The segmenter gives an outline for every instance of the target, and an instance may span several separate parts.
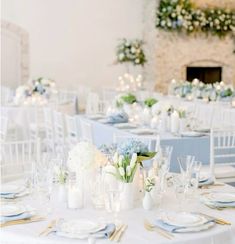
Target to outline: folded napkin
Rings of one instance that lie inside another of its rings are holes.
[[[8,217],[4,216],[0,216],[0,223],[2,224],[10,221],[19,220],[27,219],[32,217],[34,215],[30,212],[24,212],[24,213],[16,215],[13,215]]]
[[[124,123],[128,122],[128,115],[124,112],[118,112],[120,113],[115,113],[108,116],[107,119],[107,123],[115,124],[116,123]]]
[[[214,182],[213,178],[206,178],[208,179],[200,180],[199,181],[198,187],[199,185],[199,187],[202,186],[206,185],[210,185],[214,184]]]
[[[186,233],[187,232],[191,232],[198,231],[201,227],[206,226],[206,225],[211,223],[215,221],[213,219],[209,219],[204,222],[206,223],[200,224],[202,225],[188,227],[184,226],[186,227],[171,225],[166,223],[162,220],[160,219],[155,222],[155,226],[160,228],[169,232],[176,233],[180,232],[184,232],[180,230],[185,230]]]
[[[235,202],[232,202],[226,203],[214,201],[204,200],[204,202],[205,204],[213,207],[224,208],[235,208]]]
[[[108,223],[104,229],[99,231],[95,233],[92,233],[92,237],[93,236],[97,238],[103,238],[107,239],[112,235],[116,228],[115,224],[110,223],[109,225]]]
[[[18,193],[0,193],[0,198],[9,199],[14,199],[20,197],[22,197],[28,194],[29,192],[26,190],[23,191]]]

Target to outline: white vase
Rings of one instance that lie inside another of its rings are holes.
[[[177,111],[174,111],[171,115],[171,132],[174,133],[178,133],[179,129],[179,116]]]
[[[133,208],[134,206],[134,184],[132,183],[123,183],[121,195],[120,193],[121,207],[121,209],[124,210],[129,210]]]
[[[124,112],[130,117],[131,116],[133,111],[133,107],[132,104],[124,104],[123,107]]]
[[[65,184],[60,184],[58,188],[58,201],[61,202],[66,202],[67,200],[67,189]]]
[[[158,127],[158,116],[154,116],[151,120],[150,127],[153,129],[157,129]]]
[[[143,121],[144,125],[149,125],[150,122],[152,117],[151,110],[149,107],[145,107],[143,110]]]
[[[146,210],[151,210],[153,208],[154,204],[152,197],[150,193],[151,192],[145,192],[145,195],[143,199],[143,208]]]
[[[187,122],[186,118],[180,118],[179,121],[179,131],[182,132],[186,131],[187,127]]]

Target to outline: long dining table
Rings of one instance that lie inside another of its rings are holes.
[[[210,144],[209,135],[202,136],[198,137],[183,137],[178,135],[174,135],[168,132],[160,134],[160,145],[168,145],[173,146],[173,150],[171,160],[171,172],[179,172],[179,169],[177,161],[177,157],[181,155],[195,155],[195,159],[202,162],[204,164],[209,164],[210,160]],[[157,131],[154,135],[142,135],[138,136],[134,134],[129,130],[125,129],[120,129],[111,124],[102,123],[96,120],[90,119],[84,115],[77,115],[78,126],[80,120],[84,120],[91,124],[92,128],[93,136],[93,141],[96,146],[99,147],[103,144],[109,145],[113,143],[114,135],[125,136],[130,137],[150,138],[154,139],[158,135]]]

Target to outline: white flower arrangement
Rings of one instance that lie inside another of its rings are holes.
[[[123,181],[121,182],[129,183],[133,182],[134,176],[137,168],[138,162],[138,157],[136,153],[132,154],[132,157],[120,155],[116,152],[113,158],[114,166],[116,170],[115,174],[114,174],[118,180]]]
[[[129,62],[135,65],[144,65],[146,61],[146,58],[143,49],[143,41],[141,40],[132,40],[122,39],[118,46],[117,47],[117,62],[120,63]]]
[[[156,27],[166,30],[170,31],[174,30],[181,31],[186,31],[187,33],[198,32],[211,33],[219,36],[220,37],[230,34],[233,35],[233,30],[235,26],[235,12],[231,10],[225,9],[201,9],[195,8],[190,0],[161,0],[158,8],[156,14]]]
[[[69,170],[75,172],[81,172],[85,170],[92,169],[97,168],[95,167],[100,167],[107,162],[107,158],[93,145],[87,142],[79,142],[76,146],[69,151],[68,159],[67,164]]]
[[[32,88],[32,92],[35,93],[39,93],[41,95],[46,94],[44,93],[48,94],[55,89],[55,82],[52,80],[47,78],[43,78],[41,77],[35,80],[30,80],[29,83],[30,84]]]

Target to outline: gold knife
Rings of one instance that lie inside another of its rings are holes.
[[[121,238],[125,231],[127,227],[127,225],[123,225],[123,226],[119,232],[115,237],[115,240],[118,242],[120,242]]]
[[[109,240],[113,241],[115,237],[119,232],[122,228],[123,226],[124,225],[120,225],[120,227],[119,225],[111,236],[110,236]]]
[[[16,225],[21,224],[25,224],[35,222],[42,221],[46,219],[42,217],[32,217],[32,218],[20,220],[15,220],[11,221],[1,224],[0,223],[0,228],[8,226]]]

